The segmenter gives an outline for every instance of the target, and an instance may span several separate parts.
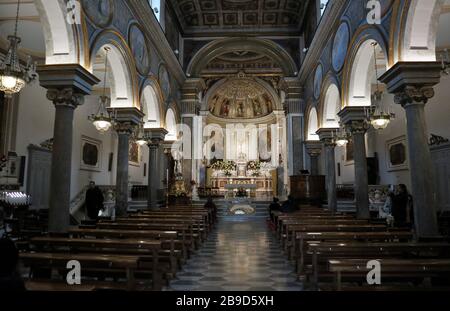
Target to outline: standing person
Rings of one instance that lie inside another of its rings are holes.
[[[206,203],[205,202],[204,208],[208,210],[212,210],[213,219],[216,220],[217,214],[217,207],[213,201],[211,196],[209,196]]]
[[[1,238],[0,241],[0,292],[11,291],[25,291],[26,289],[23,281],[20,277],[17,271],[17,266],[19,258],[19,254],[17,249],[13,241],[9,239],[5,238]]]
[[[104,197],[102,192],[98,186],[96,186],[95,182],[91,181],[89,185],[89,188],[86,193],[85,203],[88,217],[92,220],[96,220],[98,219],[98,215],[100,210],[104,210],[103,204],[104,200]]]
[[[412,198],[409,194],[406,185],[402,184],[399,184],[396,193],[390,193],[391,205],[392,205],[391,209],[391,213],[394,219],[394,226],[398,227],[402,227],[411,226],[412,220]]]

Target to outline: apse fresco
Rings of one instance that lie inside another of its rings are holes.
[[[215,116],[223,118],[257,118],[269,115],[273,110],[273,99],[266,89],[254,80],[243,78],[238,78],[229,81],[222,85],[209,100],[209,111]]]

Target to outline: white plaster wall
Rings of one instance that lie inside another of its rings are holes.
[[[117,136],[112,130],[103,135],[99,133],[88,119],[88,115],[96,112],[98,108],[98,97],[93,95],[91,96],[86,96],[84,105],[80,106],[75,110],[73,140],[72,167],[71,192],[72,198],[76,196],[84,186],[88,184],[90,180],[94,180],[98,185],[115,185],[117,157]],[[44,141],[53,137],[53,133],[55,110],[54,106],[46,97],[46,90],[36,83],[27,87],[21,92],[20,97],[17,128],[16,151],[19,156],[26,156],[28,161],[28,152],[27,147],[31,144],[39,145]],[[81,157],[81,139],[82,135],[98,140],[102,142],[101,168],[99,172],[82,170],[80,169]],[[141,149],[141,162],[139,166],[130,166],[130,181],[134,184],[147,184],[147,179],[143,175],[144,162],[147,162],[148,154],[148,148],[144,146]],[[112,151],[114,155],[113,160],[112,170],[108,172],[109,155]],[[24,186],[22,190],[26,191],[26,186],[27,168],[26,166]]]

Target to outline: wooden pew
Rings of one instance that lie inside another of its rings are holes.
[[[149,239],[156,239],[162,241],[162,249],[159,253],[168,254],[173,254],[181,264],[183,262],[189,257],[188,249],[190,246],[189,242],[183,239],[183,237],[179,235],[177,231],[140,230],[121,230],[77,228],[73,227],[68,232],[72,237],[87,238],[91,237],[95,238],[120,239],[132,238]]]
[[[184,240],[191,241],[193,248],[198,249],[200,242],[201,237],[199,233],[194,233],[192,224],[178,224],[166,223],[162,221],[155,223],[114,223],[116,222],[108,223],[98,223],[96,228],[102,229],[125,230],[137,230],[141,231],[152,230],[171,231],[175,231],[179,232]]]
[[[353,225],[345,224],[341,224],[323,224],[322,225],[310,224],[291,225],[287,227],[286,239],[284,245],[286,246],[285,250],[286,250],[290,260],[293,254],[297,252],[296,248],[297,244],[295,243],[294,238],[297,232],[379,232],[386,231],[386,225],[359,224]]]
[[[299,274],[303,274],[304,270],[306,243],[308,241],[347,241],[345,242],[354,241],[384,241],[407,240],[411,240],[413,236],[411,232],[384,232],[296,232],[294,244],[296,252],[294,254],[296,262],[297,272]]]
[[[345,243],[339,242],[333,242],[315,243],[308,243],[307,252],[311,259],[311,265],[312,285],[317,289],[319,281],[319,272],[324,271],[320,269],[321,265],[327,264],[328,260],[334,259],[351,258],[363,258],[367,259],[393,257],[402,258],[403,256],[426,257],[449,258],[450,254],[450,243],[401,243],[397,242],[385,243],[379,243],[349,242]],[[309,264],[305,255],[305,267]]]
[[[438,276],[449,279],[450,273],[450,259],[377,259],[381,265],[382,278],[402,276],[407,277],[411,275],[411,274],[423,277],[434,277]],[[347,274],[356,275],[360,277],[362,282],[366,282],[366,276],[370,269],[367,268],[367,259],[343,259],[339,260],[329,260],[328,263],[329,271],[335,273],[335,290],[341,290],[342,286],[342,278]]]
[[[161,257],[162,245],[162,241],[158,240],[132,239],[98,239],[76,238],[39,237],[37,237],[30,240],[30,245],[39,252],[50,252],[93,253],[127,255],[139,255],[146,256],[145,258],[151,259],[153,264],[153,268],[159,266],[164,273],[171,273],[170,277],[175,276],[177,269],[177,262],[172,249],[166,264]]]
[[[60,268],[65,269],[68,262],[75,259],[81,263],[81,274],[86,267],[91,267],[107,269],[117,269],[125,271],[127,282],[127,290],[134,290],[136,287],[135,272],[139,268],[140,256],[124,255],[83,254],[85,253],[76,254],[56,253],[20,253],[20,258],[25,265],[32,268],[38,266],[50,267],[51,269]],[[161,285],[158,279],[156,266],[153,275],[153,285],[155,290],[159,290]]]

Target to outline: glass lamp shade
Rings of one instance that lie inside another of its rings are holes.
[[[21,78],[13,74],[2,73],[0,76],[0,91],[5,92],[6,96],[10,96],[13,94],[18,93],[23,89],[26,84],[26,82]]]
[[[390,122],[390,118],[387,116],[380,115],[378,116],[374,116],[371,121],[371,125],[377,130],[384,129],[387,127]]]
[[[102,115],[94,117],[93,123],[97,130],[102,133],[105,133],[111,128],[112,124],[110,118],[103,116],[105,115]]]
[[[136,141],[136,143],[140,146],[144,146],[146,143],[147,145],[147,141],[142,138],[138,138]]]
[[[346,145],[348,143],[348,139],[341,137],[342,138],[337,138],[335,141],[335,142],[338,147],[342,147]]]

